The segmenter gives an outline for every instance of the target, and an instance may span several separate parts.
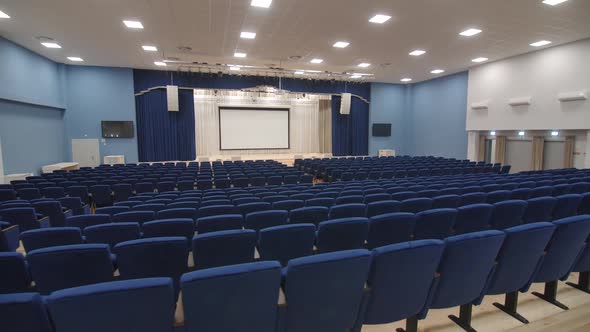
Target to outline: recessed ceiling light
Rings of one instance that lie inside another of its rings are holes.
[[[491,131],[490,134],[491,136],[495,136],[496,135],[496,131]]]
[[[353,75],[349,77],[352,77],[350,78],[357,79],[363,77],[360,75]]]
[[[247,54],[246,53],[236,52],[234,53],[234,57],[243,58],[247,57]]]
[[[305,72],[314,73],[320,73],[323,71],[317,70],[305,70]]]
[[[244,39],[255,39],[256,35],[257,34],[253,32],[249,32],[243,31],[242,33],[241,31],[240,37]]]
[[[239,71],[241,69],[240,66],[230,66],[229,69],[233,71]]]
[[[155,46],[144,45],[143,47],[142,45],[143,50],[146,51],[155,52],[153,51],[158,51],[157,47]]]
[[[423,50],[415,50],[409,53],[409,55],[415,56],[419,56],[424,54],[427,52]]]
[[[518,136],[525,136],[525,132],[523,131],[519,131],[518,134]]]
[[[559,134],[559,132],[557,131],[552,131],[551,134],[551,136],[558,136]]]
[[[68,60],[75,62],[83,62],[84,60],[80,57],[67,57]]]
[[[432,70],[431,73],[434,74],[439,74],[444,72],[444,70],[440,69],[434,69],[436,70]]]
[[[569,0],[544,0],[543,3],[549,5],[554,6],[562,3],[567,1]]]
[[[11,17],[2,11],[0,11],[0,18],[9,18]]]
[[[478,29],[472,28],[469,29],[464,31],[460,33],[460,35],[469,37],[472,36],[476,35],[482,32],[483,31]]]
[[[369,63],[361,63],[357,65],[359,66],[358,67],[366,68],[372,65]]]
[[[53,42],[42,42],[41,44],[46,47],[48,48],[52,48],[59,49],[62,47],[58,44]]]
[[[157,66],[167,66],[167,64],[165,62],[157,61],[153,63]]]
[[[319,64],[323,62],[324,61],[323,59],[315,58],[310,61],[310,62],[315,64]]]
[[[272,0],[252,0],[251,2],[251,6],[266,8],[269,8],[272,2]]]
[[[144,28],[141,22],[137,21],[128,20],[124,20],[123,22],[127,28],[136,29],[142,29]]]
[[[381,14],[377,14],[370,19],[369,22],[374,23],[382,24],[391,19],[391,16]]]
[[[350,43],[343,41],[339,41],[335,43],[334,42],[333,47],[340,48],[344,48],[350,45],[348,44]]]
[[[295,71],[294,74],[298,75],[302,75],[306,73],[303,71]]]
[[[404,82],[409,82],[413,80],[410,78],[403,78],[399,81]]]
[[[472,62],[478,63],[487,61],[490,59],[483,57],[477,57],[479,58],[472,59]]]
[[[538,47],[539,47],[547,45],[552,43],[551,41],[543,40],[539,41],[529,44],[531,45],[529,46]]]

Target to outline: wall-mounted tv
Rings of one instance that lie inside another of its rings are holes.
[[[372,136],[377,137],[387,137],[391,136],[391,124],[389,123],[374,123],[372,127]]]
[[[134,126],[133,121],[102,121],[101,125],[102,129],[102,138],[134,138]]]

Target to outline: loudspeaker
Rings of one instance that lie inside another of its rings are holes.
[[[169,112],[177,112],[179,111],[178,90],[178,86],[171,85],[167,85],[166,87],[167,93],[167,107]]]
[[[351,100],[351,94],[349,93],[342,93],[341,97],[340,114],[345,115],[346,115],[350,114]]]

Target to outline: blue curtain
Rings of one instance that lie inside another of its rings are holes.
[[[356,97],[352,97],[351,102],[351,108],[349,116],[340,114],[340,110],[341,96],[332,96],[332,152],[335,156],[358,155],[368,155],[368,134],[369,118],[368,114],[369,108],[367,103]]]
[[[195,160],[195,131],[193,90],[179,90],[179,112],[167,112],[167,105],[166,89],[156,89],[136,97],[136,109],[138,140],[139,160],[143,162],[175,160]]]

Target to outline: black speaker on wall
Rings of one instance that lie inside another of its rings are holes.
[[[372,136],[375,137],[390,137],[391,135],[391,124],[389,123],[374,123],[372,127]]]

